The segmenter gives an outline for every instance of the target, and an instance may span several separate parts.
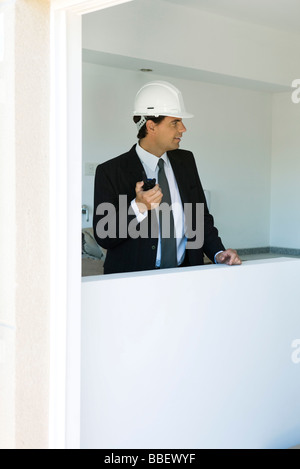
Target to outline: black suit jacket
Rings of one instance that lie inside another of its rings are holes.
[[[128,231],[123,229],[136,221],[135,215],[128,212],[132,200],[136,197],[135,189],[137,181],[142,181],[143,166],[136,152],[134,145],[130,151],[118,157],[99,165],[96,172],[94,198],[94,216],[93,223],[95,238],[98,244],[107,250],[107,254],[104,269],[105,274],[124,272],[129,272],[155,269],[158,240],[158,230],[155,211],[149,211],[146,220],[148,231],[148,237],[140,236],[134,239],[128,235]],[[197,203],[205,203],[204,218],[204,246],[197,249],[187,249],[185,265],[203,265],[203,252],[213,261],[215,254],[219,251],[225,249],[214,225],[213,217],[209,213],[193,154],[184,150],[176,150],[167,153],[178,185],[181,198],[183,204],[190,203],[194,209]],[[103,237],[103,234],[99,236],[99,224],[108,229],[109,222],[116,223],[113,236]],[[100,205],[103,209],[103,203],[110,203],[115,209],[115,215],[111,212],[97,209]],[[119,195],[127,195],[126,205],[119,206]],[[193,227],[195,230],[195,220],[193,220]],[[196,213],[193,209],[193,219]],[[153,226],[157,228],[153,231]]]

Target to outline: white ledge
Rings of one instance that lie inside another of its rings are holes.
[[[249,261],[249,260],[243,262],[242,266],[230,266],[218,264],[208,264],[200,266],[189,267],[160,270],[161,269],[147,271],[124,273],[104,275],[82,277],[82,283],[86,283],[93,282],[114,280],[121,279],[128,279],[132,278],[136,279],[140,277],[157,276],[166,275],[173,274],[171,275],[185,274],[191,272],[205,271],[208,270],[224,268],[229,269],[243,268],[247,268],[251,266],[261,266],[265,264],[269,264],[287,262],[300,262],[300,259],[288,257],[276,257],[278,258],[265,259],[253,260]]]

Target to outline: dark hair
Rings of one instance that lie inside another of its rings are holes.
[[[156,117],[152,116],[145,116],[146,121],[150,120],[157,124],[158,124],[165,119],[165,116],[160,116]],[[141,128],[137,136],[138,139],[142,139],[146,137],[147,133],[146,122]],[[136,124],[141,120],[141,116],[134,116],[133,119],[134,123]]]

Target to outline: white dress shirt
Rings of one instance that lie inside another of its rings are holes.
[[[185,233],[185,220],[183,207],[178,187],[167,153],[161,156],[165,163],[164,167],[170,190],[175,230],[177,245],[177,259],[178,265],[181,265],[184,260],[187,240]],[[146,174],[149,179],[154,179],[158,180],[158,164],[159,158],[143,149],[139,144],[137,144],[136,151],[144,168]],[[138,221],[139,222],[143,221],[148,215],[148,210],[141,214],[134,199],[131,204]],[[161,255],[161,237],[159,233],[158,247],[157,251],[156,266],[158,268],[160,267]],[[156,210],[157,216],[158,218],[158,210]]]

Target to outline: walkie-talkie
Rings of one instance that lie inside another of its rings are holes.
[[[151,179],[148,178],[144,170],[143,173],[143,180],[144,184],[142,188],[144,192],[150,190],[155,187],[156,183],[156,179],[155,178]]]

